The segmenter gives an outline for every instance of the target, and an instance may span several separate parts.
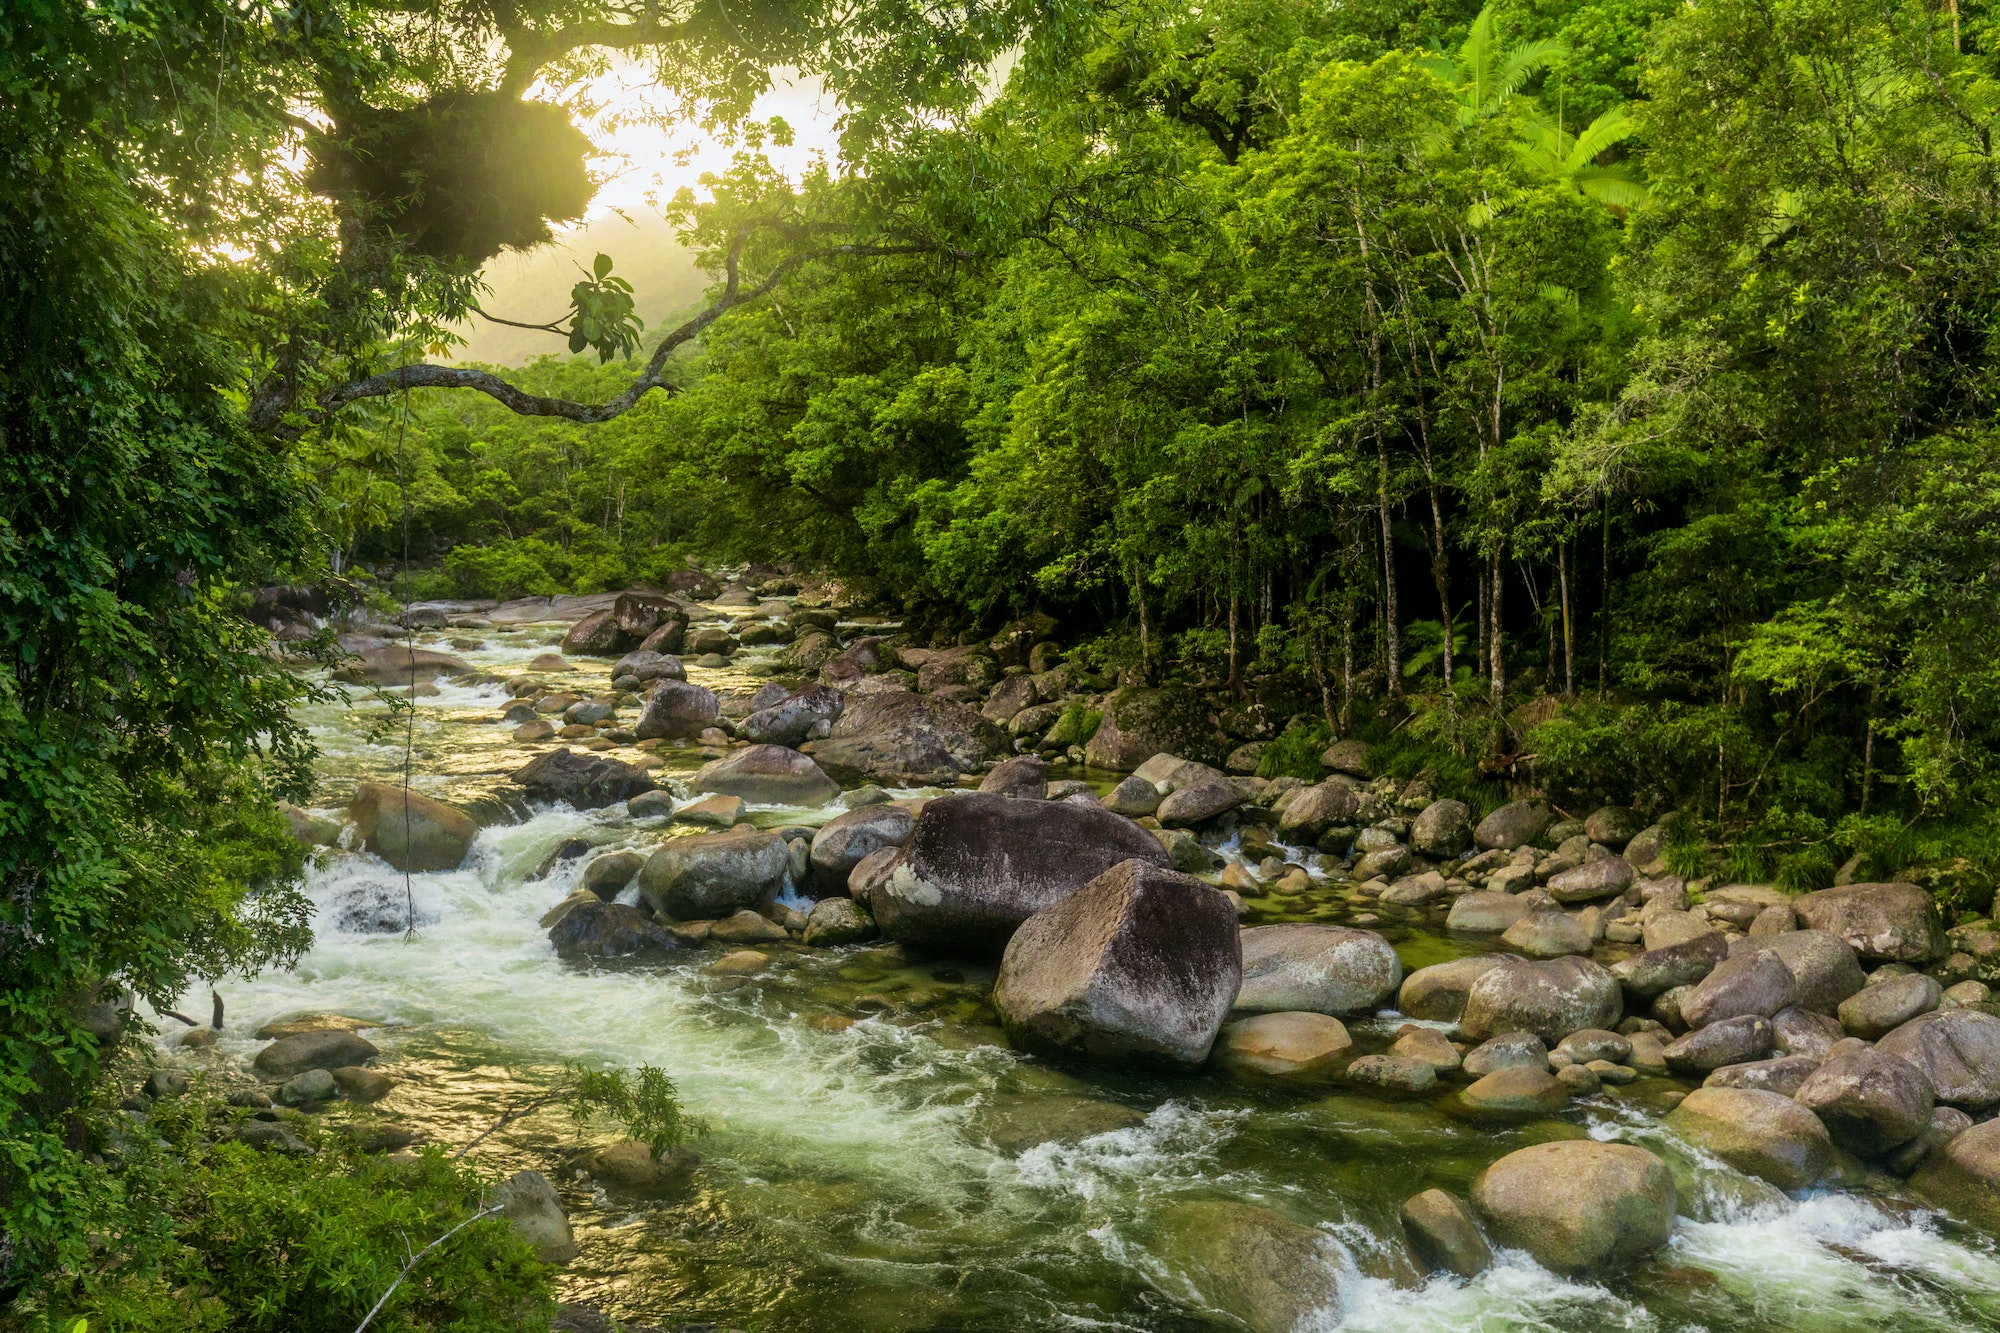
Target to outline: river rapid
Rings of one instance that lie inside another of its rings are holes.
[[[1053,1068],[1010,1051],[987,999],[994,967],[867,944],[820,950],[770,945],[774,968],[749,982],[707,975],[714,946],[646,966],[558,960],[536,920],[577,884],[580,859],[535,876],[566,839],[640,848],[694,831],[613,808],[584,812],[556,809],[483,831],[460,870],[410,876],[416,931],[367,935],[342,928],[353,903],[404,900],[404,876],[370,855],[330,851],[309,872],[318,942],[294,970],[223,983],[229,1022],[213,1058],[248,1062],[262,1023],[314,1010],[365,1016],[396,1089],[372,1109],[334,1105],[328,1117],[388,1118],[446,1144],[465,1142],[571,1061],[666,1068],[703,1128],[697,1187],[683,1200],[643,1204],[607,1194],[568,1165],[580,1140],[564,1114],[540,1113],[486,1140],[470,1158],[496,1178],[532,1166],[555,1180],[583,1250],[559,1278],[562,1294],[632,1321],[810,1333],[937,1330],[1240,1330],[1164,1257],[1163,1214],[1179,1201],[1225,1199],[1260,1204],[1320,1231],[1342,1294],[1299,1327],[1328,1330],[1747,1330],[1894,1333],[2000,1328],[2000,1249],[1891,1193],[1782,1196],[1676,1144],[1658,1126],[1666,1080],[1648,1080],[1573,1102],[1562,1117],[1504,1129],[1455,1118],[1438,1098],[1392,1101],[1346,1090],[1269,1088],[1206,1073],[1167,1078]],[[1431,1185],[1459,1192],[1492,1160],[1529,1143],[1582,1135],[1643,1143],[1674,1163],[1686,1215],[1669,1247],[1639,1271],[1601,1282],[1561,1278],[1512,1252],[1475,1280],[1415,1276],[1400,1238],[1398,1205]],[[500,686],[442,688],[418,700],[411,728],[413,787],[447,801],[485,797],[542,747],[514,743]],[[402,779],[404,727],[358,689],[353,700],[304,710],[322,752],[316,806],[335,816],[360,779]],[[563,626],[529,626],[418,639],[492,672],[517,672],[559,640]],[[1479,948],[1398,909],[1369,904],[1408,970]],[[1319,886],[1255,919],[1344,922],[1363,908]],[[755,686],[759,650],[744,650],[724,669],[688,668],[690,679],[724,692]],[[842,811],[752,809],[758,825],[817,824]],[[605,691],[608,663],[581,658],[561,682]],[[1379,1050],[1403,1020],[1350,1023],[1361,1046]],[[656,779],[693,773],[696,750],[665,748]],[[206,1013],[205,988],[179,1007]]]

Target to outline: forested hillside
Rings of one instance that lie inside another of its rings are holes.
[[[320,448],[353,557],[437,566],[406,589],[465,597],[610,588],[675,567],[683,554],[834,570],[947,642],[1043,610],[1104,670],[1205,681],[1377,737],[1392,728],[1562,798],[1632,800],[1709,820],[1737,875],[1820,885],[1851,855],[1932,868],[1976,899],[1990,859],[2000,701],[2000,482],[1994,467],[1994,52],[1985,14],[1867,3],[1613,3],[1405,7],[1236,0],[1214,7],[1142,2],[1040,30],[992,101],[956,120],[903,128],[794,190],[749,159],[676,216],[713,264],[782,280],[667,361],[665,393],[605,425],[523,417],[474,394],[418,396],[410,417]],[[632,372],[594,356],[528,367],[520,384],[570,401],[610,398]]]

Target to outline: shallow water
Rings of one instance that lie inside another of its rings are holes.
[[[873,945],[814,951],[775,945],[773,972],[747,985],[705,976],[714,948],[650,966],[571,964],[556,959],[535,920],[574,886],[580,862],[532,878],[550,851],[567,838],[640,846],[686,831],[632,821],[614,810],[551,811],[482,832],[464,869],[407,878],[419,925],[411,935],[343,932],[342,910],[357,899],[403,902],[405,877],[369,856],[335,855],[312,872],[319,941],[296,970],[223,985],[230,1018],[220,1058],[248,1060],[260,1023],[312,1009],[370,1016],[396,1090],[373,1110],[448,1143],[466,1141],[569,1061],[664,1066],[706,1128],[694,1145],[704,1160],[695,1194],[680,1203],[638,1203],[608,1196],[566,1167],[579,1139],[564,1115],[539,1114],[485,1141],[472,1158],[497,1176],[532,1165],[556,1179],[584,1250],[562,1277],[563,1294],[633,1320],[779,1330],[1225,1329],[1243,1325],[1209,1304],[1162,1255],[1161,1217],[1175,1202],[1221,1198],[1262,1204],[1323,1232],[1342,1296],[1300,1327],[1405,1332],[1416,1330],[1941,1330],[2000,1328],[2000,1256],[1989,1238],[1959,1231],[1897,1199],[1827,1194],[1784,1200],[1680,1149],[1642,1107],[1670,1084],[1647,1081],[1574,1104],[1563,1118],[1507,1129],[1464,1122],[1434,1103],[1255,1086],[1207,1075],[1165,1077],[1054,1069],[1008,1051],[986,998],[993,967]],[[1642,1270],[1604,1283],[1558,1278],[1515,1253],[1473,1282],[1413,1276],[1397,1239],[1400,1201],[1430,1185],[1462,1192],[1489,1161],[1527,1143],[1583,1135],[1639,1141],[1676,1159],[1691,1211],[1669,1249]],[[485,796],[532,754],[497,723],[502,691],[449,687],[418,701],[412,727],[414,787],[453,800]],[[320,803],[337,809],[360,778],[401,775],[403,726],[366,699],[307,712],[323,751]],[[1467,951],[1422,917],[1367,904],[1410,968]],[[488,646],[462,655],[483,669],[520,670],[561,633],[541,626],[480,636]],[[1330,889],[1266,907],[1266,919],[1345,919],[1358,910]],[[718,689],[758,683],[735,667],[688,674]],[[819,822],[838,810],[757,812],[758,823]],[[1398,1022],[1351,1024],[1364,1046],[1386,1043]],[[1036,1142],[1053,1126],[1111,1127],[1077,1141]],[[608,687],[601,665],[570,677],[592,692]],[[687,750],[667,753],[669,777],[700,762]]]

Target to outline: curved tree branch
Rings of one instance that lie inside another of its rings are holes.
[[[543,66],[569,52],[591,46],[622,49],[671,43],[686,36],[692,28],[688,22],[665,22],[650,13],[626,22],[600,18],[545,31],[517,29],[503,33],[509,52],[500,83],[500,91],[517,97],[526,92]]]
[[[722,294],[709,306],[666,335],[655,348],[643,372],[619,395],[603,403],[582,403],[532,394],[487,371],[420,363],[409,365],[341,385],[319,396],[316,415],[326,417],[355,402],[421,388],[472,389],[489,395],[519,415],[556,417],[583,424],[599,424],[624,414],[655,388],[661,388],[667,362],[674,350],[698,337],[715,320],[732,309],[771,293],[789,271],[814,260],[843,256],[877,257],[937,252],[941,247],[918,244],[894,245],[843,244],[793,256],[780,262],[760,284],[745,291],[739,281],[739,241],[726,258],[726,283]],[[950,250],[953,257],[970,258],[969,252]]]

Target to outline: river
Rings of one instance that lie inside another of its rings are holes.
[[[1676,1146],[1658,1129],[1660,1080],[1575,1101],[1561,1118],[1503,1130],[1454,1118],[1436,1101],[1259,1087],[1211,1075],[1159,1077],[1058,1070],[1010,1052],[985,999],[993,967],[864,944],[832,950],[775,947],[775,969],[750,984],[706,975],[714,948],[650,967],[558,961],[535,921],[574,886],[579,862],[533,877],[564,839],[640,847],[690,830],[633,823],[619,807],[581,813],[558,809],[482,832],[462,869],[411,877],[420,925],[412,935],[345,933],[339,914],[360,895],[403,895],[403,876],[370,856],[331,854],[310,872],[318,941],[295,969],[222,984],[230,1015],[219,1053],[247,1061],[261,1023],[310,1010],[366,1015],[396,1089],[375,1110],[442,1142],[462,1143],[571,1060],[665,1067],[705,1129],[692,1145],[704,1161],[692,1196],[650,1205],[609,1196],[565,1166],[578,1141],[565,1115],[538,1114],[487,1140],[470,1159],[496,1176],[533,1166],[556,1180],[583,1249],[559,1281],[563,1294],[633,1321],[811,1333],[938,1330],[1221,1330],[1243,1326],[1213,1308],[1162,1255],[1161,1216],[1175,1202],[1223,1198],[1262,1204],[1323,1232],[1342,1296],[1302,1327],[1354,1330],[1697,1330],[1930,1331],[2000,1328],[2000,1252],[1898,1198],[1826,1193],[1786,1200]],[[1472,1282],[1410,1274],[1397,1236],[1400,1201],[1430,1185],[1463,1192],[1480,1169],[1516,1146],[1580,1134],[1641,1142],[1675,1161],[1687,1216],[1668,1249],[1639,1271],[1603,1283],[1559,1278],[1514,1253]],[[498,723],[501,689],[448,687],[418,701],[413,730],[414,788],[447,800],[483,795],[533,754]],[[304,710],[322,751],[317,804],[335,812],[362,777],[401,780],[404,730],[358,692],[356,702]],[[470,631],[484,646],[450,650],[441,634],[419,638],[490,671],[518,671],[560,637],[560,626]],[[1373,905],[1408,969],[1467,951],[1440,931]],[[688,669],[691,680],[723,690],[753,683],[748,649],[723,670]],[[1351,905],[1331,890],[1281,919],[1346,920]],[[758,824],[818,823],[840,811],[754,810]],[[583,660],[563,681],[607,689],[606,663]],[[1363,1044],[1387,1042],[1399,1021],[1351,1024]],[[658,776],[692,772],[699,760],[683,749]],[[1103,1132],[1037,1144],[1054,1127]],[[181,1007],[206,1013],[206,989]]]

